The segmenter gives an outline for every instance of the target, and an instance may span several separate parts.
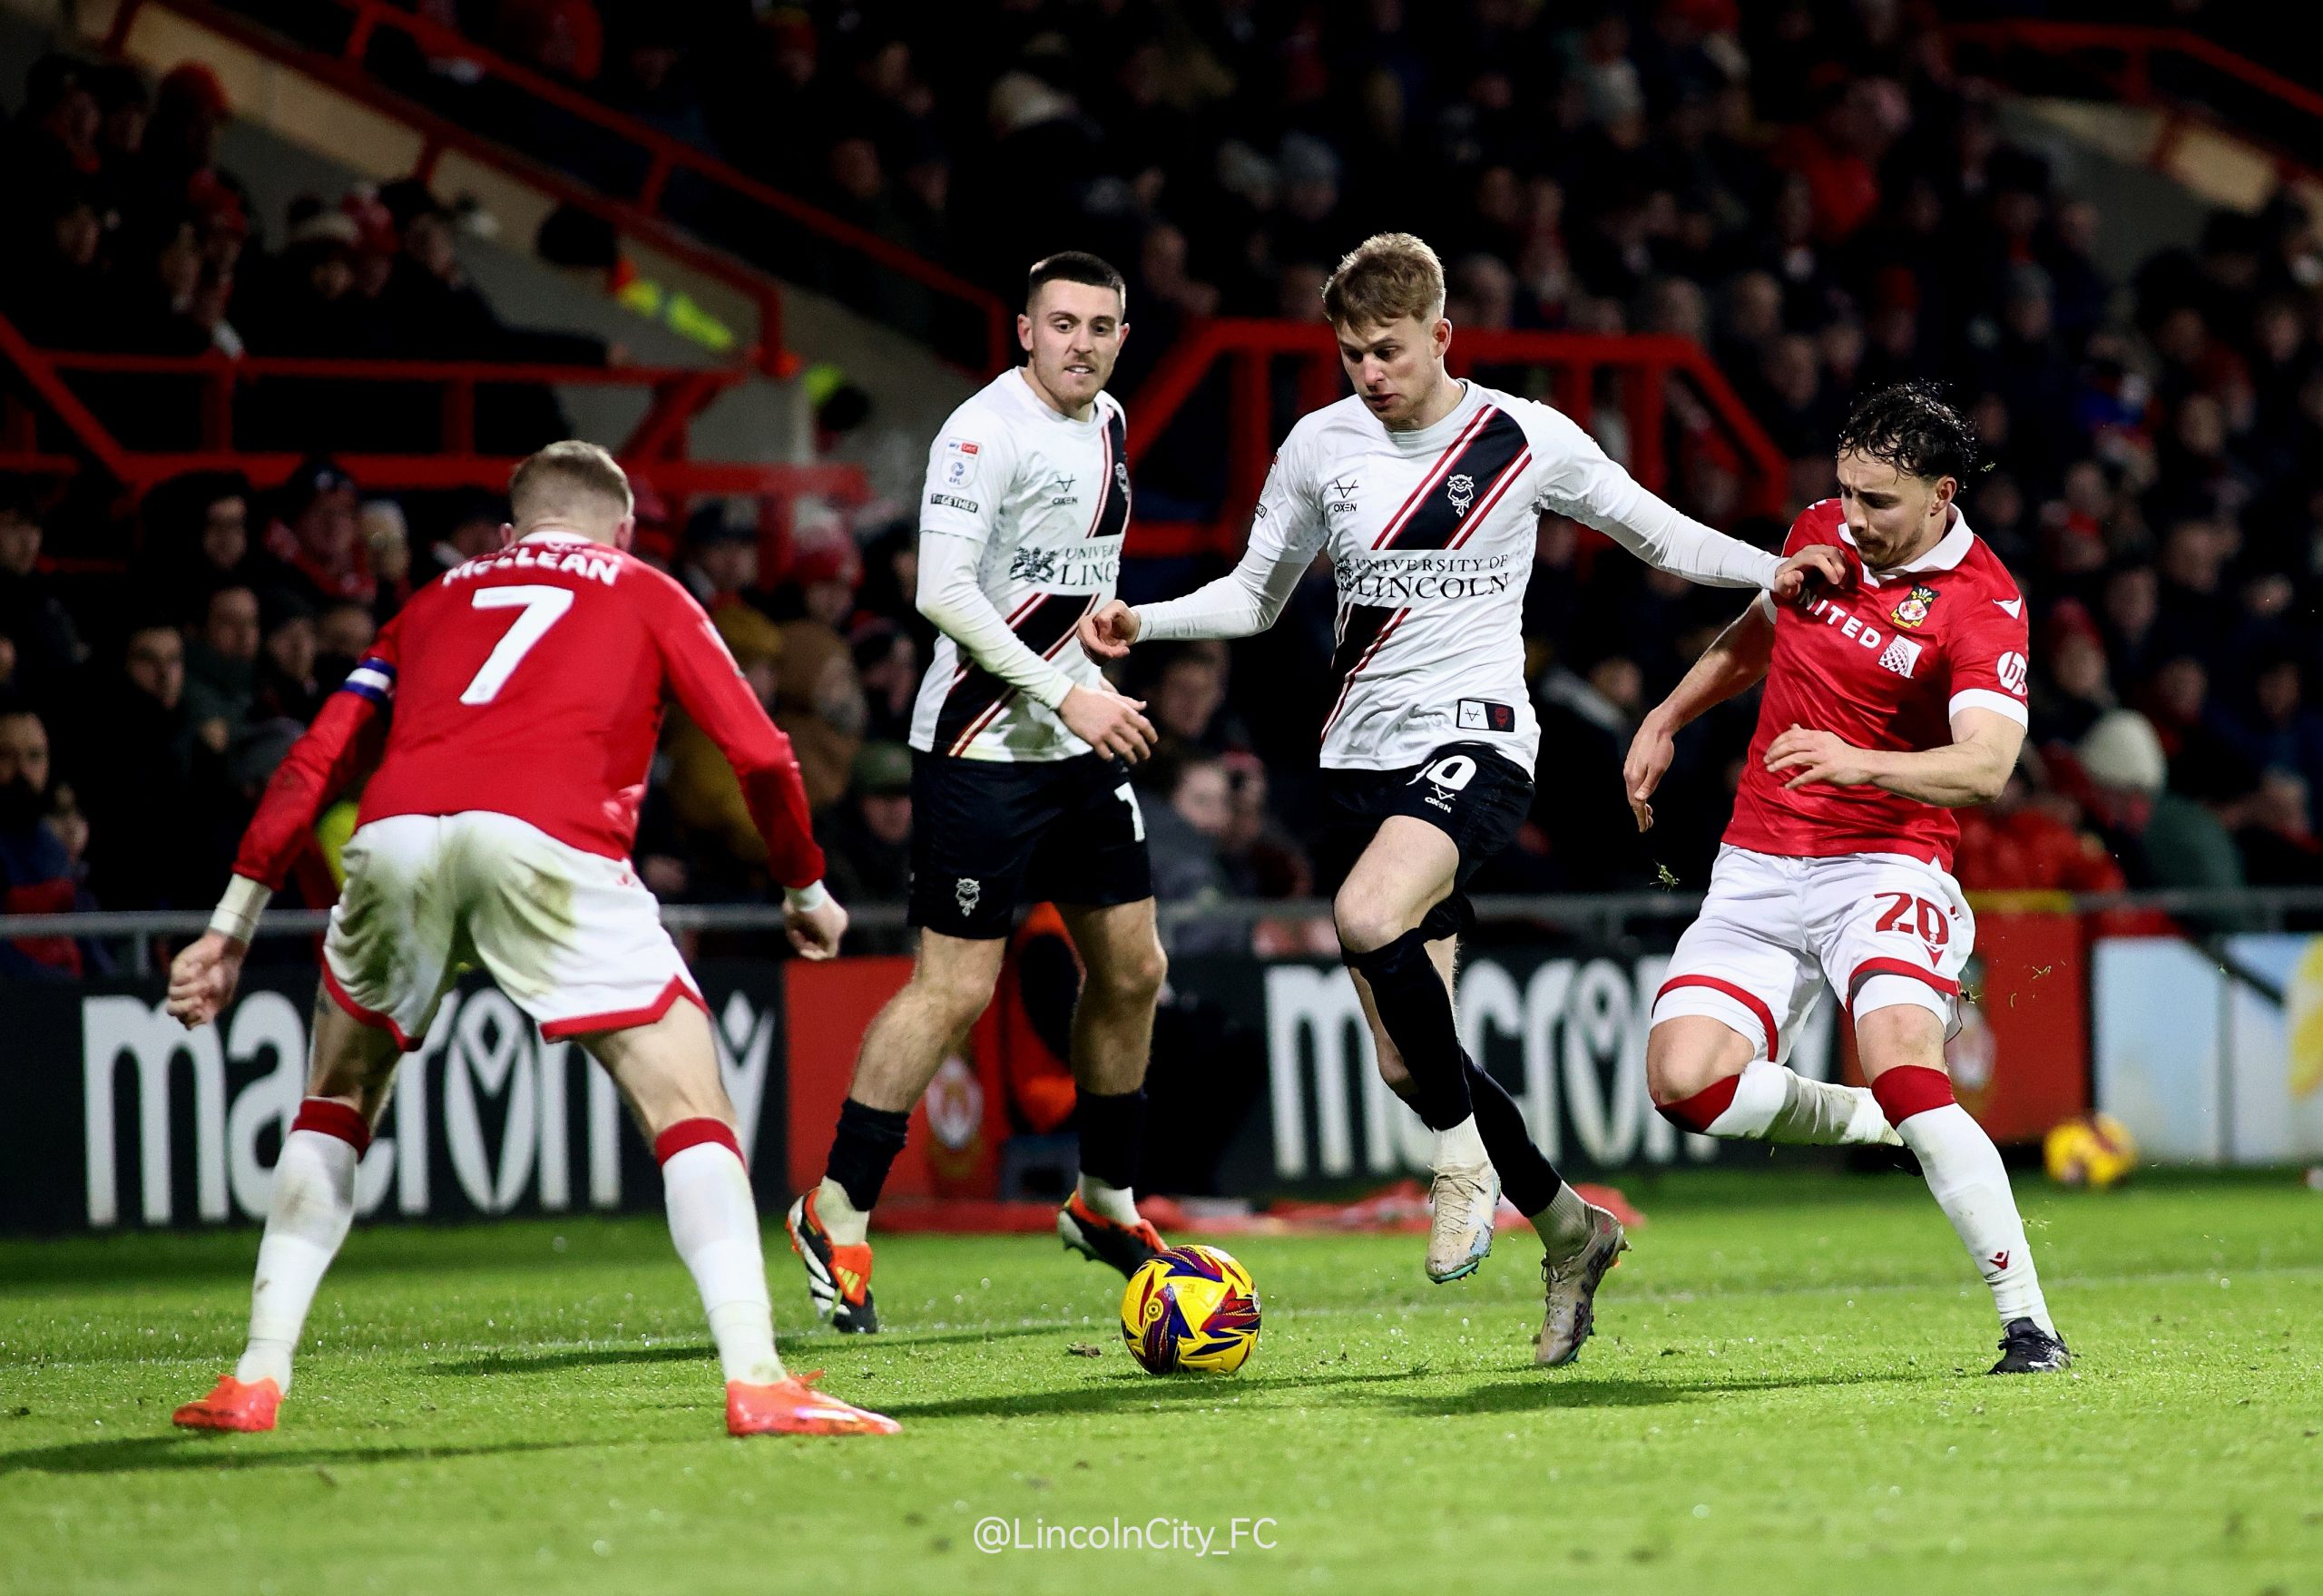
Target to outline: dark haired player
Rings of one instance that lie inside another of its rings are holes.
[[[1647,1055],[1648,1087],[1661,1112],[1683,1128],[1716,1136],[1832,1142],[1879,1140],[1884,1125],[1821,1121],[1803,1107],[1782,1058],[1827,983],[1853,1018],[1862,1068],[1877,1104],[1919,1161],[1933,1192],[1991,1289],[2004,1329],[1995,1374],[2064,1369],[2071,1357],[2051,1322],[2005,1170],[1988,1135],[1955,1100],[1943,1046],[1958,1023],[1958,978],[1973,947],[1975,919],[1949,870],[1958,828],[1950,809],[1988,801],[2002,790],[2026,735],[2027,634],[2023,599],[2008,571],[1968,527],[1955,501],[1977,460],[1972,430],[1930,387],[1908,382],[1869,395],[1854,408],[1838,444],[1839,497],[1808,506],[1789,533],[1790,550],[1837,540],[1848,550],[1851,583],[1779,605],[1763,596],[1728,629],[1639,729],[1623,775],[1641,830],[1653,821],[1649,800],[1671,759],[1674,731],[1765,677],[1756,733],[1701,915],[1681,939],[1653,1010]]]
[[[876,1330],[867,1220],[906,1134],[910,1110],[992,998],[1017,907],[1040,900],[1056,903],[1085,972],[1072,1032],[1081,1178],[1057,1219],[1065,1245],[1129,1273],[1162,1247],[1132,1198],[1152,1022],[1166,964],[1157,935],[1144,827],[1127,770],[1154,742],[1142,703],[1113,693],[1075,640],[1076,622],[1113,595],[1131,505],[1123,409],[1104,389],[1127,332],[1122,278],[1097,256],[1066,251],[1034,265],[1017,332],[1029,361],[1003,373],[954,412],[932,446],[920,514],[916,605],[941,631],[915,710],[911,921],[921,933],[912,977],[867,1029],[822,1181],[790,1208],[786,1222],[818,1308],[842,1332]]]

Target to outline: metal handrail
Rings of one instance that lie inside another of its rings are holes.
[[[2256,888],[2170,888],[2098,893],[2040,893],[2038,901],[2060,913],[2153,911],[2174,915],[2243,915],[2276,920],[2290,915],[2323,914],[2323,887],[2259,887]],[[1605,894],[1485,895],[1473,899],[1477,920],[1485,924],[1539,924],[1583,927],[1687,917],[1700,911],[1702,895],[1679,889]],[[205,910],[95,910],[56,914],[0,915],[0,938],[196,935],[207,927],[211,915]],[[1169,901],[1156,906],[1165,929],[1194,923],[1247,923],[1324,918],[1333,911],[1329,899],[1220,898]],[[784,911],[772,903],[697,904],[662,904],[660,917],[672,932],[747,932],[780,930]],[[260,935],[317,935],[327,927],[328,910],[270,910],[260,919]],[[848,906],[852,929],[893,929],[905,924],[905,905],[875,903]]]

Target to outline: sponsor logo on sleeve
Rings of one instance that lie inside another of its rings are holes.
[[[981,445],[975,441],[946,437],[942,444],[937,473],[940,481],[947,487],[961,488],[972,485],[976,481],[980,464]]]
[[[957,495],[939,492],[929,494],[929,503],[933,505],[948,508],[973,514],[981,513],[980,502]]]
[[[2029,672],[2029,663],[2025,655],[2015,651],[2006,651],[2000,655],[1995,669],[1997,677],[2004,688],[2015,696],[2026,696]]]

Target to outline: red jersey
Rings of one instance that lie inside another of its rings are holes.
[[[283,760],[243,838],[234,872],[277,888],[322,808],[377,756],[357,824],[389,817],[484,810],[510,815],[576,848],[618,860],[629,857],[666,693],[672,694],[731,762],[769,853],[769,870],[785,886],[808,886],[824,874],[799,768],[787,737],[774,726],[700,606],[678,582],[624,552],[564,534],[545,532],[456,567],[410,599]]]
[[[1935,548],[1910,565],[1874,576],[1855,553],[1838,500],[1825,500],[1804,510],[1786,539],[1785,555],[1815,544],[1838,544],[1848,556],[1856,584],[1846,592],[1813,592],[1798,603],[1777,607],[1773,649],[1756,728],[1725,841],[1769,855],[1815,857],[1885,852],[1918,857],[1949,871],[1958,827],[1951,811],[1869,786],[1838,788],[1819,782],[1788,791],[1788,775],[1768,772],[1763,757],[1775,738],[1791,726],[1828,731],[1856,748],[1917,752],[1952,743],[1951,716],[1975,707],[2027,724],[2028,630],[2020,591],[2001,562],[1959,517]]]

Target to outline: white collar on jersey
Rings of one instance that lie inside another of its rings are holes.
[[[547,528],[531,533],[515,541],[523,543],[586,543],[597,541],[580,534],[564,529]]]
[[[1863,574],[1867,585],[1877,587],[1885,582],[1933,572],[1953,570],[1965,558],[1975,538],[1957,507],[1952,511],[1953,524],[1942,539],[1922,557],[1906,565],[1875,573],[1867,565]],[[1844,523],[1838,531],[1841,541],[1852,549],[1856,545]]]

